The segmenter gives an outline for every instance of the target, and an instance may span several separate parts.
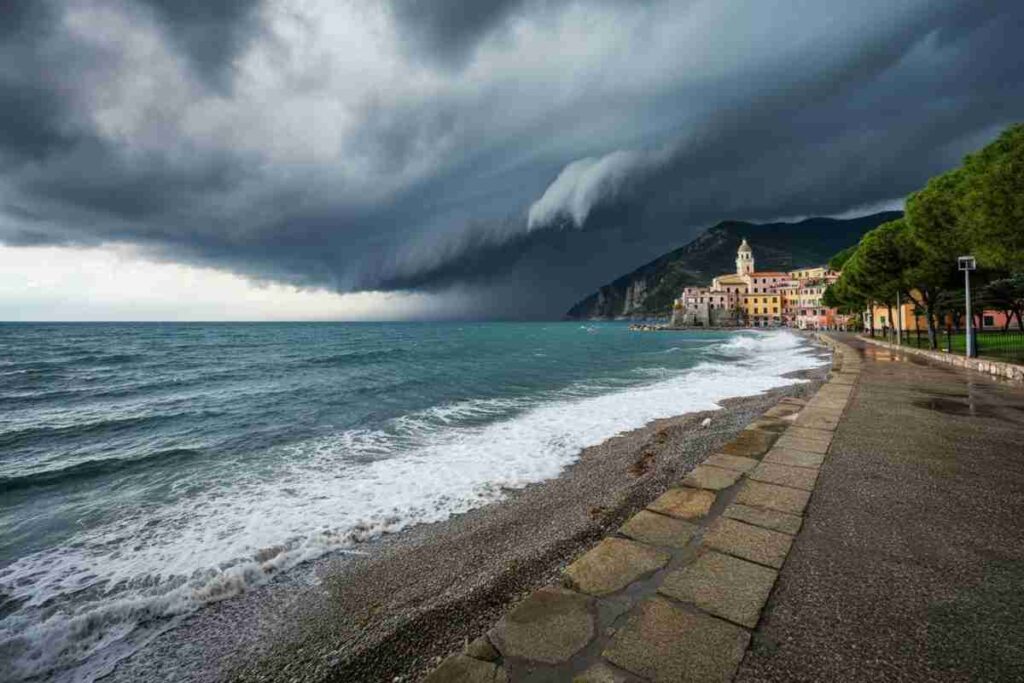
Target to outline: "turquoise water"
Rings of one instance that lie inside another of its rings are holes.
[[[0,679],[42,676],[92,678],[174,618],[258,585],[302,562],[419,523],[436,521],[501,498],[503,491],[557,476],[583,448],[659,417],[712,408],[722,398],[750,394],[792,382],[781,375],[816,365],[800,339],[788,333],[630,333],[623,324],[472,324],[2,324],[0,332]]]

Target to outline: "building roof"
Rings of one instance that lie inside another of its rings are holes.
[[[750,273],[750,277],[783,277],[788,278],[790,277],[789,273],[783,272],[767,271],[762,272],[754,272]]]
[[[745,277],[737,274],[724,274],[714,278],[720,284],[747,284]]]
[[[745,238],[742,241],[740,246],[737,253],[745,252],[749,253],[753,251],[752,250]]]

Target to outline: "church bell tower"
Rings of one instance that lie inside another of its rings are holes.
[[[743,276],[752,274],[754,271],[754,260],[752,250],[744,237],[737,253],[736,263],[737,275]]]

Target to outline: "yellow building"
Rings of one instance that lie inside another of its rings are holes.
[[[903,303],[898,311],[893,303],[891,308],[884,305],[874,305],[871,312],[874,319],[874,329],[881,330],[888,327],[901,329],[907,331],[924,330],[928,327],[924,317],[915,316],[915,306],[911,303]],[[865,311],[864,322],[865,328],[871,329],[871,321]]]
[[[744,294],[742,300],[743,307],[749,324],[756,327],[778,325],[782,324],[782,294],[761,292]]]
[[[826,267],[814,267],[812,268],[808,268],[789,271],[790,276],[795,280],[805,280],[820,279],[831,273]]]

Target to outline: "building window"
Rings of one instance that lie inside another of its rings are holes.
[[[983,318],[983,326],[989,327],[995,325],[994,316],[984,315]]]

